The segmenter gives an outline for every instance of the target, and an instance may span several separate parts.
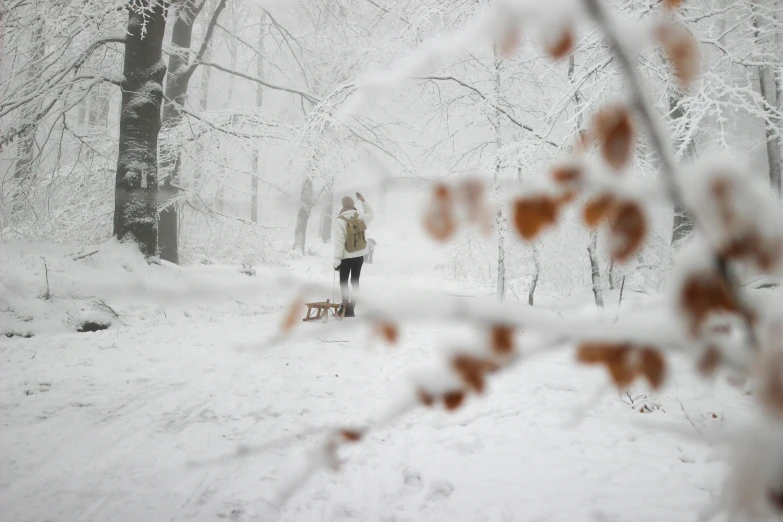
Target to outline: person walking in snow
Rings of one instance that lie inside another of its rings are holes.
[[[344,317],[355,317],[355,301],[351,299],[351,291],[357,293],[359,289],[359,280],[364,257],[369,251],[369,245],[365,235],[367,227],[374,217],[373,210],[358,191],[356,195],[363,207],[363,220],[359,215],[352,198],[347,195],[341,199],[342,208],[336,219],[334,239],[334,257],[333,266],[339,273],[342,303],[338,313],[342,314],[344,309]],[[348,286],[349,277],[352,287],[352,291]]]

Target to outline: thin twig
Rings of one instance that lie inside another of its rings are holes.
[[[48,276],[48,267],[45,258],[41,257],[41,258],[43,262],[45,271],[46,287],[46,291],[43,297],[43,299],[48,300],[51,298],[49,281]]]
[[[99,252],[99,250],[94,250],[94,251],[74,257],[71,259],[74,261],[82,259],[93,255]]]

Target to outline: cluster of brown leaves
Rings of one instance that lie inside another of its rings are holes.
[[[552,28],[553,30],[545,34],[543,46],[548,55],[555,60],[560,60],[570,55],[574,48],[576,40],[573,24],[569,23],[564,23],[558,28]],[[495,47],[496,53],[500,58],[505,58],[516,52],[521,42],[522,27],[518,20],[512,20],[502,24],[499,32],[495,39]]]
[[[611,253],[614,260],[624,262],[631,258],[642,245],[647,234],[647,219],[640,203],[629,199],[620,199],[609,191],[589,198],[583,209],[584,222],[590,228],[595,228],[605,221],[609,223]],[[552,169],[551,177],[561,192],[557,195],[537,195],[520,198],[513,205],[513,223],[518,233],[526,240],[533,240],[545,229],[556,224],[562,206],[573,201],[585,185],[583,168],[577,164],[565,164]],[[617,172],[629,164],[633,152],[635,132],[630,112],[626,106],[614,105],[604,109],[595,116],[590,131],[584,135],[582,145],[586,147],[597,145],[605,161]]]
[[[475,179],[465,179],[454,189],[444,184],[439,184],[434,187],[432,200],[424,215],[424,228],[435,239],[439,241],[447,241],[454,235],[457,230],[460,220],[459,215],[464,216],[467,223],[479,226],[482,232],[487,235],[492,232],[492,211],[486,197],[486,190],[482,181]]]
[[[482,394],[486,388],[486,376],[497,371],[510,361],[515,351],[514,334],[514,329],[503,325],[496,325],[490,330],[489,349],[485,355],[457,354],[450,361],[451,367],[462,383],[460,388],[449,390],[437,396],[423,389],[418,390],[419,401],[424,405],[429,407],[441,402],[447,411],[454,411],[463,404],[468,393]]]
[[[613,105],[603,109],[594,116],[591,134],[598,143],[602,156],[609,165],[616,170],[620,170],[628,164],[632,155],[635,136],[635,130],[630,112],[625,105]]]
[[[711,183],[710,194],[717,208],[717,212],[720,222],[720,230],[721,243],[717,245],[718,253],[726,259],[750,263],[760,270],[767,273],[776,270],[783,262],[783,238],[779,235],[772,237],[765,237],[760,230],[760,225],[753,220],[748,218],[747,212],[742,210],[738,198],[752,199],[752,195],[743,193],[740,181],[733,177],[727,175],[715,177]]]
[[[515,201],[512,212],[512,221],[517,231],[524,239],[529,241],[534,239],[545,229],[555,224],[557,221],[559,210],[563,202],[549,195],[538,195],[520,198]]]
[[[737,313],[740,309],[733,293],[726,280],[715,271],[702,271],[690,274],[685,278],[679,290],[678,305],[689,325],[689,332],[694,338],[700,336],[708,319],[716,314]]]
[[[680,86],[684,88],[688,88],[701,72],[701,55],[698,44],[691,34],[683,26],[667,19],[658,25],[655,30],[654,36],[663,49],[672,65],[674,74]]]
[[[578,361],[585,364],[601,364],[605,366],[616,386],[620,389],[625,389],[638,377],[643,377],[647,379],[653,389],[661,388],[666,374],[666,361],[658,350],[650,346],[636,346],[630,343],[588,342],[581,345],[578,350],[577,355]]]

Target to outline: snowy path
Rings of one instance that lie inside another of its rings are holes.
[[[382,406],[408,369],[431,357],[435,331],[407,332],[399,348],[390,350],[371,341],[358,331],[246,353],[233,350],[227,340],[242,342],[266,337],[279,316],[226,316],[211,322],[185,322],[177,325],[5,340],[2,352],[2,443],[0,511],[8,521],[271,520],[309,521],[334,520],[554,521],[597,520],[692,521],[720,480],[723,468],[704,447],[636,428],[630,422],[640,416],[609,391],[575,428],[566,426],[575,408],[589,399],[603,380],[601,373],[574,367],[567,357],[558,355],[534,360],[492,382],[489,396],[472,402],[456,415],[423,410],[403,419],[395,429],[375,434],[351,453],[342,474],[318,473],[280,510],[273,503],[278,489],[318,438],[318,433],[304,434],[240,459],[230,457],[240,443],[255,445],[323,427],[360,421]],[[714,391],[686,380],[657,399],[666,411],[647,415],[691,429],[675,397],[681,400],[699,429],[712,429],[745,416],[745,398],[725,386]],[[193,468],[188,461],[218,459]]]

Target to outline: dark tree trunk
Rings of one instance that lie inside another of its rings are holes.
[[[694,227],[693,222],[688,212],[679,204],[675,204],[674,209],[674,213],[671,244],[676,245],[690,234]],[[670,96],[670,103],[672,118],[676,120],[684,117],[685,113],[678,96]],[[691,139],[686,148],[685,153],[685,158],[693,159],[696,155],[695,142]]]
[[[197,0],[187,0],[179,9],[172,29],[171,42],[172,51],[170,55],[166,78],[165,95],[175,103],[164,103],[163,112],[163,127],[170,130],[174,128],[182,122],[182,114],[178,107],[184,104],[193,70],[189,65],[188,53],[191,47],[194,22],[206,2]],[[178,177],[181,164],[181,146],[175,145],[176,149],[164,151],[164,159],[161,165],[161,178],[159,200],[159,242],[161,259],[174,263],[179,265],[178,245],[179,205],[178,196],[180,191]]]
[[[166,70],[161,53],[166,21],[165,8],[159,1],[147,0],[141,3],[145,12],[139,12],[137,3],[129,12],[123,69],[122,100],[119,127],[119,148],[115,188],[114,234],[119,240],[130,239],[137,243],[142,253],[148,258],[157,255],[158,226],[157,217],[157,142],[161,124],[162,83]]]

